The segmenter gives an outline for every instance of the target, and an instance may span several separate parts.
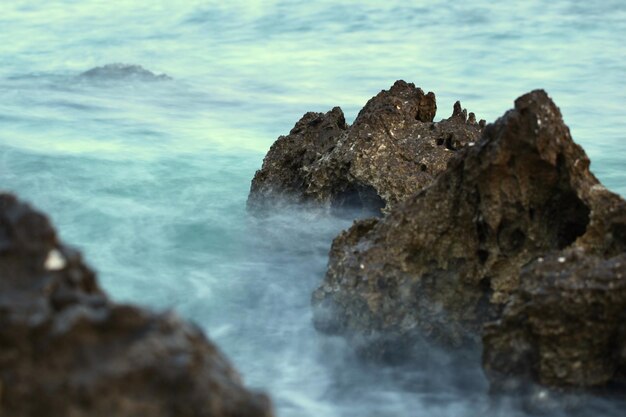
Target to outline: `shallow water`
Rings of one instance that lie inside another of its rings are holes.
[[[626,196],[626,121],[622,108],[626,100],[623,78],[626,73],[626,3],[622,1],[527,1],[520,5],[431,1],[409,3],[397,0],[348,2],[322,1],[187,1],[173,7],[172,2],[80,1],[6,1],[0,5],[0,188],[14,191],[51,215],[64,240],[82,249],[107,291],[117,299],[155,308],[172,308],[201,325],[234,362],[250,386],[266,389],[273,397],[279,416],[421,415],[448,416],[513,413],[508,409],[490,409],[485,394],[486,383],[479,368],[460,369],[442,364],[429,370],[369,369],[356,366],[340,340],[317,334],[311,327],[310,294],[322,278],[332,237],[351,222],[322,212],[286,210],[260,222],[246,215],[245,202],[251,178],[269,147],[279,134],[286,134],[303,113],[341,106],[350,121],[369,98],[401,78],[438,93],[439,118],[448,117],[455,100],[490,122],[508,110],[516,97],[534,88],[545,88],[560,107],[576,141],[583,145],[592,160],[592,168],[606,186]],[[93,67],[116,62],[139,64],[153,72],[170,74],[172,80],[84,78],[77,75]]]

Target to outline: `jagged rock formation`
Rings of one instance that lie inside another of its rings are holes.
[[[171,314],[155,314],[131,306],[112,303],[99,287],[95,275],[83,262],[79,253],[62,244],[46,217],[7,194],[0,194],[0,414],[13,417],[26,416],[134,416],[272,416],[269,401],[264,395],[249,392],[243,386],[236,372],[225,358],[198,328],[181,321]]]
[[[517,99],[514,108],[493,124],[486,127],[483,136],[475,146],[465,148],[431,186],[413,195],[397,206],[384,219],[360,221],[333,241],[327,274],[323,283],[313,296],[316,327],[322,331],[347,335],[364,354],[380,359],[397,358],[412,354],[411,348],[423,338],[435,343],[456,348],[478,346],[483,324],[498,315],[503,305],[517,288],[520,268],[531,260],[548,252],[575,246],[606,259],[626,251],[626,205],[620,197],[606,190],[589,171],[589,160],[580,146],[574,143],[557,107],[544,91],[534,91]]]
[[[156,74],[138,65],[125,64],[117,63],[113,63],[98,67],[93,68],[80,74],[80,77],[88,79],[109,80],[137,79],[143,81],[158,81],[171,80],[171,77],[165,74]]]
[[[519,288],[508,303],[500,319],[486,325],[483,338],[484,345],[483,364],[494,391],[517,392],[526,390],[526,382],[531,381],[554,387],[587,387],[602,386],[626,378],[626,252],[608,259],[587,253],[579,248],[550,254],[534,261],[521,272]]]
[[[383,91],[369,101],[360,112],[352,126],[347,126],[342,110],[336,107],[327,113],[306,113],[287,136],[279,137],[265,157],[262,169],[258,171],[253,179],[248,204],[249,208],[260,209],[282,201],[295,202],[312,202],[338,208],[361,208],[371,212],[378,212],[382,209],[388,210],[402,200],[430,184],[435,177],[446,168],[447,163],[455,152],[467,144],[476,141],[485,122],[477,123],[472,112],[469,116],[457,101],[452,117],[433,123],[437,107],[433,92],[426,94],[420,89],[403,81],[398,81],[387,91]]]

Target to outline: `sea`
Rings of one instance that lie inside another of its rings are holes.
[[[122,0],[0,0],[0,189],[14,193],[49,215],[64,241],[81,250],[111,298],[155,310],[169,309],[200,326],[239,370],[247,386],[270,394],[278,417],[525,415],[517,405],[494,405],[488,394],[488,384],[479,366],[441,363],[428,369],[391,368],[358,362],[342,339],[318,334],[312,326],[311,293],[323,280],[332,238],[352,223],[350,216],[336,216],[322,209],[285,208],[259,219],[245,210],[251,180],[276,137],[287,134],[303,113],[341,107],[350,123],[367,100],[401,78],[437,95],[439,111],[436,120],[449,117],[456,99],[479,119],[495,122],[524,92],[544,88],[559,106],[576,142],[582,145],[592,161],[591,169],[607,188],[626,196],[626,0],[425,1],[237,0],[134,1]],[[84,71],[110,64],[138,65],[161,77],[122,65],[83,76]],[[620,415],[619,411],[602,402],[596,415]]]

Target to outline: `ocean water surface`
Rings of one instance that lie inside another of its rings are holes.
[[[561,110],[574,138],[590,155],[593,171],[608,188],[626,196],[626,88],[626,5],[624,1],[531,0],[522,2],[358,1],[233,0],[228,2],[189,0],[184,2],[62,1],[7,0],[0,2],[0,189],[13,191],[50,215],[65,241],[80,248],[99,275],[102,285],[115,299],[157,309],[173,308],[182,316],[198,323],[231,359],[250,387],[266,390],[272,397],[279,416],[443,416],[510,415],[523,411],[490,405],[481,369],[438,366],[425,370],[387,369],[357,365],[341,340],[317,334],[311,325],[310,294],[322,279],[332,238],[351,224],[351,219],[333,217],[323,211],[286,209],[260,220],[246,214],[245,205],[250,182],[269,146],[307,111],[326,111],[339,104],[350,122],[369,98],[402,78],[438,95],[439,118],[448,117],[457,98],[480,118],[493,121],[511,107],[515,98],[534,88],[546,88]],[[79,74],[94,67],[120,62],[140,65],[171,80],[115,73],[82,78]],[[620,413],[599,403],[603,415]]]

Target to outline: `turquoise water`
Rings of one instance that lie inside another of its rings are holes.
[[[626,1],[590,1],[458,2],[359,1],[187,1],[183,2],[69,1],[45,2],[4,0],[0,4],[0,188],[13,191],[50,214],[65,240],[82,249],[106,290],[117,299],[155,308],[171,308],[202,326],[235,363],[249,385],[267,390],[273,397],[279,416],[476,415],[488,408],[485,381],[479,371],[441,368],[416,375],[405,370],[367,369],[354,365],[341,341],[315,334],[310,322],[309,295],[323,276],[331,238],[351,222],[315,212],[282,212],[261,222],[247,216],[244,208],[250,181],[269,146],[307,111],[325,111],[340,104],[350,121],[370,97],[400,78],[437,93],[440,118],[449,116],[455,99],[489,122],[502,115],[518,96],[534,88],[546,88],[561,109],[573,135],[592,158],[592,169],[608,187],[626,196],[626,88]],[[173,80],[82,78],[77,75],[93,67],[116,62],[139,64],[156,73],[167,73]],[[469,373],[471,390],[459,375]]]

